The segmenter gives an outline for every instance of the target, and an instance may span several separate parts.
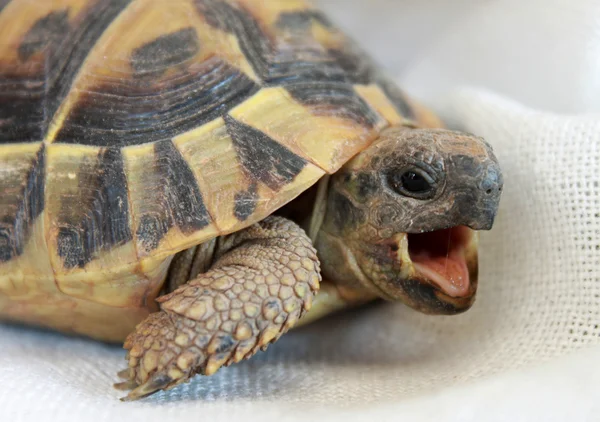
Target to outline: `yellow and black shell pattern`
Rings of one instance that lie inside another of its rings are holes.
[[[139,309],[151,308],[173,254],[215,236],[239,230],[267,216],[370,144],[384,127],[417,118],[418,111],[323,14],[300,0],[0,0],[0,314],[24,321],[33,312],[58,321],[57,308],[77,309],[102,321],[104,305],[132,310],[130,319],[139,321]]]

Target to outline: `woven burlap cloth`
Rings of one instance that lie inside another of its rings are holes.
[[[353,421],[600,421],[600,206],[600,115],[592,113],[600,107],[600,7],[597,1],[546,0],[448,1],[329,0],[321,2],[331,15],[393,72],[407,90],[440,112],[449,123],[485,137],[494,146],[505,173],[506,186],[495,229],[482,235],[480,288],[477,303],[467,314],[453,317],[422,316],[399,304],[383,304],[340,315],[291,333],[253,359],[138,403],[121,403],[111,385],[125,362],[121,348],[36,330],[0,325],[0,420],[63,421],[271,421],[330,420]]]

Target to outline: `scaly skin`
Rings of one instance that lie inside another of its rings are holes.
[[[467,311],[476,296],[477,278],[476,239],[470,231],[491,228],[502,190],[502,174],[491,149],[481,138],[445,130],[399,128],[384,130],[379,140],[352,160],[333,176],[317,196],[309,228],[319,255],[305,231],[285,218],[272,216],[246,229],[183,252],[174,259],[167,285],[172,292],[159,298],[160,311],[148,316],[125,341],[130,366],[120,387],[132,390],[126,399],[138,399],[161,389],[169,389],[189,379],[195,374],[211,375],[221,367],[248,357],[277,339],[297,322],[310,307],[321,282],[321,269],[327,281],[324,294],[317,302],[313,320],[343,307],[365,302],[376,297],[400,301],[424,313],[451,314]],[[419,272],[410,257],[407,234],[451,228],[455,228],[456,250],[468,269],[468,282],[464,286]],[[404,186],[405,175],[428,182]]]
[[[310,308],[321,281],[319,264],[315,250],[306,234],[296,224],[280,217],[269,217],[254,226],[224,238],[217,253],[218,258],[210,270],[159,299],[161,311],[150,315],[125,341],[129,370],[124,373],[129,379],[118,386],[125,389],[134,388],[127,396],[129,400],[143,397],[161,389],[169,389],[189,379],[196,374],[211,375],[221,367],[247,358],[277,339],[294,325]]]

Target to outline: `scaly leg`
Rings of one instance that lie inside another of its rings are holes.
[[[365,290],[359,290],[344,286],[334,284],[323,280],[320,285],[319,291],[313,301],[310,311],[305,314],[295,326],[297,328],[301,326],[307,325],[336,312],[347,309],[358,307],[377,299],[375,295]]]
[[[141,398],[163,389],[168,389],[188,380],[195,374],[211,375],[222,366],[250,357],[259,349],[264,349],[292,327],[310,309],[313,297],[320,287],[320,269],[315,250],[306,234],[296,224],[280,217],[270,217],[244,230],[225,237],[220,243],[221,250],[210,270],[158,299],[161,311],[152,314],[136,327],[135,331],[126,338],[124,347],[128,350],[128,380],[116,387],[132,389],[125,399],[130,400]]]

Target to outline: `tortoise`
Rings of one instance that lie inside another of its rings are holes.
[[[371,58],[314,6],[298,0],[57,0],[50,2],[0,1],[0,319],[44,327],[109,342],[124,342],[128,366],[118,387],[129,391],[126,399],[137,399],[180,384],[196,374],[211,375],[221,367],[248,358],[292,328],[336,311],[380,298],[400,302],[427,314],[455,314],[470,309],[477,289],[477,232],[491,229],[501,196],[502,172],[490,145],[475,135],[448,130],[434,113],[406,95]]]

